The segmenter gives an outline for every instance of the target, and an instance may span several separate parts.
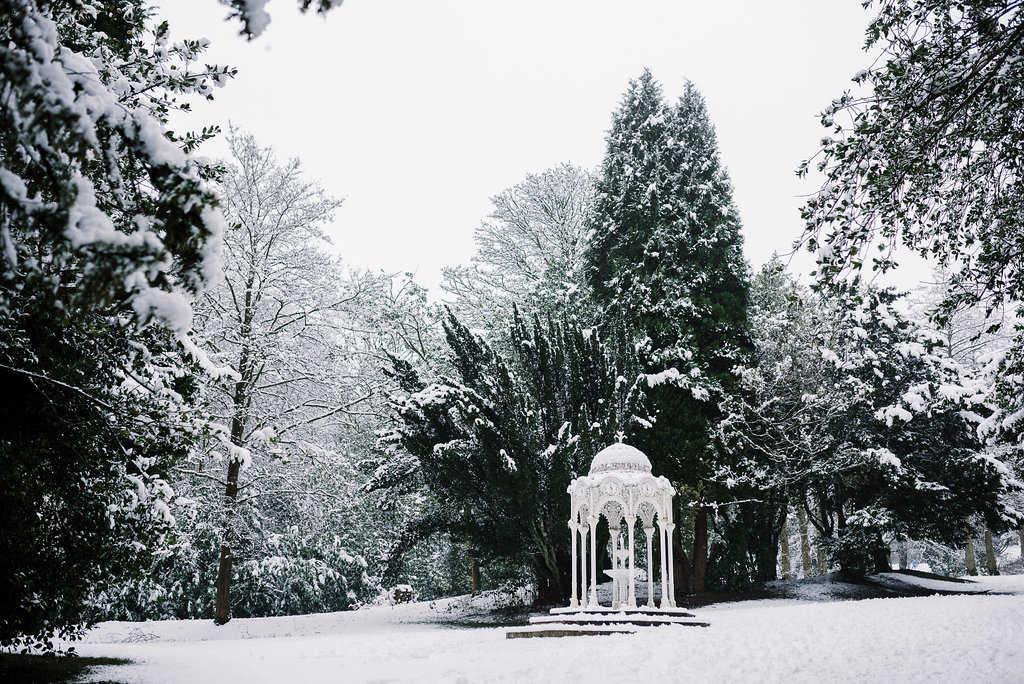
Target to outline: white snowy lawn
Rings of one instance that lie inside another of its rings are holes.
[[[694,611],[712,627],[657,627],[631,635],[506,640],[504,628],[454,628],[437,622],[479,612],[481,601],[458,600],[368,608],[353,612],[283,618],[237,619],[222,627],[199,621],[100,624],[76,648],[82,655],[126,657],[136,664],[95,669],[87,681],[219,683],[294,682],[442,682],[474,684],[484,682],[810,682],[1024,682],[1024,575],[980,579],[989,594],[833,602],[817,600],[767,600],[714,605]]]

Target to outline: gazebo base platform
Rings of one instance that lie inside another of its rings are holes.
[[[634,633],[644,628],[667,625],[674,625],[708,627],[710,623],[696,620],[694,615],[682,609],[670,609],[630,608],[615,610],[605,607],[581,609],[565,608],[556,608],[551,610],[549,615],[532,617],[528,626],[509,630],[506,634],[506,638],[557,637],[570,636],[625,634]]]
[[[550,610],[550,616],[567,615],[637,615],[635,614],[666,616],[691,617],[695,616],[684,608],[660,608],[641,605],[635,608],[622,606],[617,608],[602,605],[593,607],[557,607]],[[549,616],[538,616],[547,620]]]

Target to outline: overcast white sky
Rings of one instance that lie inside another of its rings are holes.
[[[208,37],[212,42],[208,61],[235,65],[240,73],[210,104],[198,104],[189,126],[235,123],[286,157],[301,157],[309,173],[345,201],[330,232],[341,254],[351,263],[391,271],[414,271],[418,281],[434,289],[442,265],[467,262],[473,251],[472,231],[490,211],[489,197],[525,177],[565,161],[596,169],[602,158],[611,115],[629,81],[649,66],[670,97],[680,94],[685,78],[693,81],[706,98],[743,221],[747,258],[756,268],[774,251],[787,252],[801,228],[799,195],[813,190],[813,184],[796,178],[794,169],[816,151],[822,131],[816,114],[850,85],[850,78],[868,62],[861,48],[869,15],[858,0],[673,0],[348,0],[325,17],[298,13],[296,0],[272,0],[268,7],[272,20],[267,32],[250,44],[237,36],[238,24],[222,21],[227,11],[213,0],[163,0],[160,14],[169,20],[175,37]],[[221,156],[223,147],[209,146],[205,154]],[[808,270],[810,258],[795,263],[799,270]]]

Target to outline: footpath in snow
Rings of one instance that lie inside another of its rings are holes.
[[[76,648],[82,655],[125,657],[135,664],[98,668],[84,681],[157,682],[244,682],[469,682],[726,682],[1024,682],[1024,576],[983,577],[969,589],[989,593],[829,602],[821,591],[807,590],[802,597],[717,604],[694,610],[711,628],[659,626],[632,635],[506,640],[503,627],[458,627],[489,616],[495,596],[367,608],[352,612],[279,618],[237,619],[220,628],[208,621],[110,622],[96,626]],[[925,589],[950,588],[929,586],[934,581],[891,574],[886,581],[910,581]]]

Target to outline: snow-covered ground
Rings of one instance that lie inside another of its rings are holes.
[[[247,682],[466,682],[804,682],[1024,682],[1024,576],[983,577],[971,588],[988,590],[989,594],[831,602],[818,600],[776,599],[719,604],[693,611],[712,627],[657,627],[629,635],[507,640],[503,627],[467,628],[441,624],[453,620],[475,620],[489,609],[490,598],[373,607],[354,612],[282,618],[237,619],[222,627],[199,621],[100,624],[76,648],[83,655],[126,657],[136,664],[93,670],[90,681],[157,682]]]

